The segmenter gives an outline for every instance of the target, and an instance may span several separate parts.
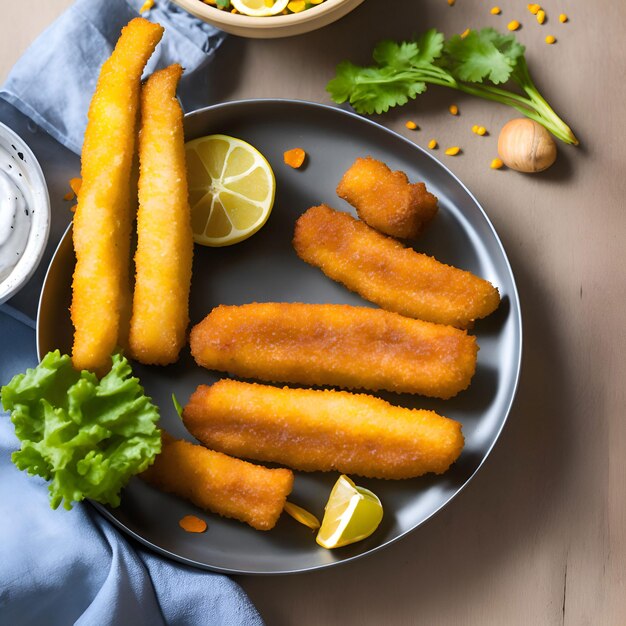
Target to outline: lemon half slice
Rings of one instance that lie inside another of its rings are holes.
[[[231,0],[231,3],[237,11],[245,15],[257,17],[271,16],[280,13],[287,7],[289,0]]]
[[[321,527],[316,538],[317,543],[323,547],[329,549],[340,547],[362,540],[371,535],[379,525],[383,516],[383,509],[379,498],[372,492],[364,488],[356,486],[352,480],[345,475],[341,475],[332,490],[325,508],[325,512]]]
[[[219,134],[197,138],[185,143],[192,228],[195,242],[206,246],[226,246],[242,241],[258,231],[266,222],[271,212],[275,194],[275,180],[273,172],[265,157],[255,148],[243,140]]]

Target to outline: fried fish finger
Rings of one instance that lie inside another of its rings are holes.
[[[145,481],[161,490],[188,500],[200,508],[211,511],[225,517],[233,518],[246,523],[258,530],[269,530],[275,526],[293,486],[293,473],[287,469],[271,469],[257,465],[181,440],[164,435],[162,449],[152,466],[140,475]]]
[[[183,412],[183,420],[190,433],[207,446],[231,454],[263,461],[274,461],[302,471],[336,471],[374,478],[397,479],[416,477],[430,472],[441,474],[459,457],[464,445],[461,424],[431,411],[401,408],[369,395],[327,390],[279,388],[224,379],[211,386],[200,386],[192,395]]]
[[[360,218],[370,226],[381,232],[391,236],[405,239],[417,237],[437,214],[438,204],[437,197],[428,192],[424,183],[410,183],[405,173],[400,171],[393,171],[384,163],[369,156],[365,158],[357,158],[354,164],[345,173],[336,190],[337,194],[355,207]]]
[[[175,362],[185,341],[189,317],[188,306],[192,267],[193,243],[188,197],[183,128],[183,113],[176,96],[176,89],[183,71],[181,66],[176,64],[154,73],[144,85],[141,95],[141,129],[139,139],[139,207],[137,217],[137,250],[135,256],[136,277],[133,298],[129,343],[132,356],[142,363],[164,365]]]
[[[190,340],[192,354],[199,365],[240,376],[274,382],[286,382],[310,385],[332,385],[341,387],[414,393],[446,399],[468,387],[475,370],[478,346],[474,337],[459,329],[408,318],[384,310],[343,305],[287,303],[254,303],[240,306],[219,306],[192,329]]]
[[[407,316],[432,322],[466,328],[475,320],[487,316],[498,307],[500,300],[498,290],[490,283],[470,273],[442,263],[433,258],[405,247],[398,242],[377,232],[346,213],[337,211],[325,205],[309,208],[297,221],[293,243],[298,256],[306,262],[321,269],[328,277],[341,283],[364,298],[388,310]]]
[[[162,36],[163,28],[142,18],[135,18],[124,28],[112,54],[102,67],[90,108],[81,159],[82,184],[78,196],[78,202],[73,224],[73,241],[77,261],[74,273],[71,311],[74,333],[72,360],[76,368],[104,372],[110,367],[110,356],[118,343],[125,343],[125,338],[120,336],[122,310],[129,307],[130,293],[128,281],[132,216],[130,179],[133,159],[141,74],[146,63]]]

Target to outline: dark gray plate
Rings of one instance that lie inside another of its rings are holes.
[[[258,100],[223,104],[189,114],[185,119],[187,140],[215,132],[236,136],[252,143],[266,156],[274,170],[278,187],[272,216],[262,230],[247,241],[225,249],[196,246],[191,297],[191,323],[198,323],[215,305],[265,301],[329,302],[371,306],[299,259],[290,245],[295,221],[307,207],[324,202],[348,212],[352,209],[335,195],[335,188],[342,174],[358,156],[370,155],[406,172],[411,180],[424,181],[439,198],[441,210],[428,231],[414,246],[448,263],[484,276],[499,288],[503,301],[497,312],[475,325],[480,348],[477,372],[470,388],[447,402],[406,395],[382,394],[389,401],[406,406],[432,409],[462,422],[467,444],[458,462],[444,475],[401,481],[357,479],[357,483],[373,490],[381,499],[385,513],[381,527],[368,539],[332,552],[316,545],[313,533],[284,514],[272,532],[257,532],[244,524],[199,511],[187,503],[154,490],[135,478],[125,490],[121,506],[115,510],[97,506],[101,513],[126,532],[154,550],[191,565],[231,573],[268,574],[300,572],[339,563],[372,552],[416,528],[453,498],[476,472],[495,443],[507,417],[516,390],[521,358],[521,323],[519,301],[509,262],[493,227],[475,199],[452,173],[416,145],[376,124],[336,108],[296,101]],[[69,230],[62,240],[51,263],[40,300],[37,328],[38,356],[56,348],[70,352],[72,329],[68,312],[74,258]],[[183,404],[198,384],[216,381],[220,376],[197,367],[186,349],[178,364],[163,368],[136,365],[135,371],[162,412],[161,424],[175,436],[189,438],[170,401],[172,391]],[[292,500],[320,516],[337,473],[297,473]],[[209,528],[204,535],[187,534],[178,527],[178,519],[192,512],[208,520]],[[283,151],[300,146],[310,154],[306,167],[296,171],[283,164]]]

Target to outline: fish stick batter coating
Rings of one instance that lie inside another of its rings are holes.
[[[406,316],[465,329],[475,320],[487,316],[498,307],[500,300],[498,290],[490,283],[470,273],[439,262],[434,258],[405,247],[395,240],[381,234],[344,212],[339,212],[325,205],[309,208],[297,221],[293,243],[298,256],[306,262],[321,269],[329,277],[383,308]]]
[[[360,218],[370,226],[381,232],[391,236],[405,239],[417,237],[436,215],[438,208],[438,200],[434,195],[427,191],[424,183],[410,183],[405,173],[400,171],[393,171],[384,163],[369,156],[365,158],[357,158],[354,164],[345,173],[336,190],[338,195],[355,207]]]
[[[129,267],[130,263],[131,205],[131,190],[130,179],[133,160],[141,75],[145,65],[162,36],[163,28],[142,18],[135,18],[125,27],[110,58],[103,64],[90,107],[81,158],[82,184],[78,194],[77,207],[73,222],[73,241],[77,261],[74,274],[71,313],[74,330],[72,358],[74,367],[104,373],[110,366],[110,356],[118,344],[126,344],[126,338],[119,335],[124,324],[121,320],[124,311],[130,309]]]
[[[459,457],[464,445],[461,424],[431,411],[401,408],[369,395],[327,390],[279,388],[230,380],[222,380],[211,386],[200,386],[192,395],[183,412],[183,420],[190,433],[207,446],[235,455],[263,461],[274,461],[302,471],[335,471],[375,478],[402,479],[420,476],[430,472],[441,474]]]
[[[379,309],[329,304],[271,303],[254,303],[240,306],[219,306],[191,330],[190,342],[192,354],[199,365],[243,377],[275,382],[286,382],[310,385],[332,385],[341,387],[414,393],[446,399],[468,387],[475,370],[478,346],[474,337],[459,329],[408,318]]]
[[[224,516],[242,521],[259,530],[269,530],[275,526],[293,486],[293,473],[287,469],[271,469],[257,465],[181,440],[176,440],[164,435],[162,450],[150,467],[140,475],[145,481],[161,490],[178,496],[191,502],[201,508]]]
[[[183,71],[181,65],[175,64],[153,74],[144,85],[141,95],[141,129],[139,139],[139,207],[137,217],[137,248],[135,256],[136,273],[129,341],[131,355],[141,363],[164,365],[175,362],[185,342],[189,318],[188,304],[192,270],[193,240],[188,196],[183,127],[183,113],[176,96],[176,89]]]

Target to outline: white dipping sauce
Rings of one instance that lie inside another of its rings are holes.
[[[0,145],[0,282],[4,281],[10,274],[21,258],[26,246],[30,232],[32,212],[27,200],[30,196],[28,184],[20,161],[24,156],[16,150],[11,152]]]

